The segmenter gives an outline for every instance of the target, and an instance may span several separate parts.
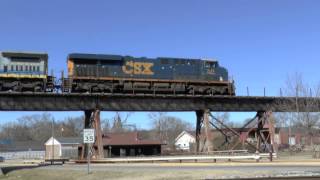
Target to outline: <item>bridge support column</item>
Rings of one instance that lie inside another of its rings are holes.
[[[210,110],[199,110],[197,111],[196,112],[197,119],[196,128],[196,153],[198,153],[201,151],[200,148],[200,143],[201,137],[200,139],[201,133],[201,128],[203,124],[205,128],[205,141],[203,142],[203,146],[206,146],[208,152],[213,150],[212,135],[210,126],[209,121],[209,116]]]
[[[197,111],[196,112],[196,118],[197,116],[196,123],[196,153],[198,154],[200,151],[200,143],[201,129],[203,122],[204,111],[200,110],[199,110]]]
[[[257,115],[258,119],[257,117],[258,122],[257,127],[255,134],[257,142],[256,147],[256,153],[260,153],[261,149],[261,143],[262,137],[261,135],[264,124],[265,114],[265,112],[261,111],[262,112],[257,112]]]
[[[96,109],[94,110],[87,110],[84,112],[85,116],[84,121],[84,128],[91,128],[95,129],[95,143],[94,143],[92,148],[91,149],[92,153],[92,157],[96,159],[100,159],[104,157],[103,151],[102,136],[101,130],[100,115],[100,110]],[[83,159],[87,158],[88,150],[89,152],[88,146],[83,145],[82,148],[81,155],[81,159]]]
[[[203,120],[205,128],[206,137],[206,141],[204,145],[206,145],[207,149],[207,151],[208,153],[212,151],[213,151],[213,132],[212,134],[209,121],[209,117],[210,109],[209,111],[208,109],[204,111],[204,115]]]
[[[268,152],[270,161],[274,160],[273,159],[273,154],[275,151],[276,147],[274,140],[274,135],[275,131],[274,126],[274,120],[272,117],[272,112],[270,111],[266,112],[262,111],[257,113],[258,121],[256,133],[257,142],[256,149],[256,153],[260,153],[261,151]],[[268,127],[264,127],[267,123]],[[261,145],[263,142],[263,148]]]

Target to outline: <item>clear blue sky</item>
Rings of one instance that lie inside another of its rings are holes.
[[[66,55],[71,52],[92,53],[101,53],[153,57],[162,56],[199,58],[204,57],[218,59],[221,65],[225,66],[236,82],[237,95],[245,95],[247,85],[250,90],[250,95],[263,95],[263,88],[266,87],[267,95],[279,95],[279,87],[283,87],[287,76],[299,71],[311,84],[319,81],[320,33],[320,1],[313,0],[277,0],[257,1],[241,0],[233,1],[223,0],[191,1],[179,0],[175,1],[171,0],[152,1],[148,0],[124,1],[118,0],[114,1],[94,0],[89,1],[81,0],[74,1],[58,0],[51,1],[35,0],[22,1],[18,0],[1,0],[0,5],[1,9],[0,14],[0,50],[43,51],[49,53],[50,63],[50,69],[54,69],[57,75],[61,69],[66,70]],[[138,127],[145,127],[149,126],[146,113],[136,113],[130,118],[130,122],[139,122]],[[24,113],[1,112],[1,120],[12,121]],[[172,114],[194,123],[194,113],[173,113]],[[237,122],[253,114],[241,114],[232,114],[231,118]],[[59,120],[68,115],[78,115],[82,112],[76,113],[54,113]],[[113,116],[109,113],[104,113],[103,116]]]

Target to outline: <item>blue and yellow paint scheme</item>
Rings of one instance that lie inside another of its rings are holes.
[[[43,79],[47,78],[47,73],[48,55],[45,53],[22,52],[0,52],[0,78],[18,78],[16,79],[25,78],[30,78],[35,79],[33,78]]]
[[[137,58],[129,56],[87,54],[86,54],[70,54],[68,57],[68,74],[70,78],[90,77],[98,79],[109,78],[127,78],[142,79],[146,80],[150,79],[169,80],[196,81],[228,82],[228,71],[223,67],[219,66],[218,61],[203,59],[169,58]]]

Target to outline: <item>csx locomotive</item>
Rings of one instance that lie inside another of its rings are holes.
[[[234,84],[228,78],[228,71],[223,67],[219,66],[217,61],[202,59],[162,58],[137,58],[128,56],[93,54],[82,54],[74,53],[68,55],[67,63],[68,73],[68,77],[63,79],[60,86],[63,92],[74,93],[114,93],[133,94],[137,93],[152,94],[166,94],[219,95],[235,95]],[[2,52],[0,63],[0,86],[2,90],[23,91],[51,91],[54,86],[53,77],[47,74],[48,65],[47,61],[48,57],[46,54],[32,53],[22,53]]]

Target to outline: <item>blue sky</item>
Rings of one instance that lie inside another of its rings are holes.
[[[271,96],[278,95],[280,87],[284,86],[287,76],[299,71],[310,84],[317,84],[319,80],[320,34],[320,26],[319,22],[320,14],[320,1],[305,0],[277,0],[259,1],[239,0],[235,1],[221,0],[204,0],[200,1],[170,0],[152,1],[148,0],[124,1],[119,0],[115,1],[94,0],[90,1],[81,0],[73,1],[58,0],[52,1],[31,0],[27,1],[11,0],[1,0],[0,5],[1,9],[0,14],[0,50],[44,51],[49,54],[50,61],[49,65],[58,75],[60,70],[66,70],[66,57],[68,53],[76,52],[87,53],[101,53],[153,57],[162,56],[200,58],[206,57],[218,59],[221,65],[226,67],[235,81],[238,95],[245,95],[247,85],[250,90],[250,95],[263,95],[263,88],[266,87],[266,93]],[[146,113],[135,113],[128,121],[139,123],[138,127],[144,128],[149,126]],[[1,122],[11,121],[24,114],[30,114],[34,112],[1,112]],[[193,123],[195,119],[194,112],[188,113],[169,113]],[[253,114],[242,113],[238,114],[232,114],[231,119],[235,121],[240,121]],[[81,111],[72,113],[54,113],[58,120],[68,115],[81,115]],[[103,113],[103,117],[111,117],[113,113]]]

